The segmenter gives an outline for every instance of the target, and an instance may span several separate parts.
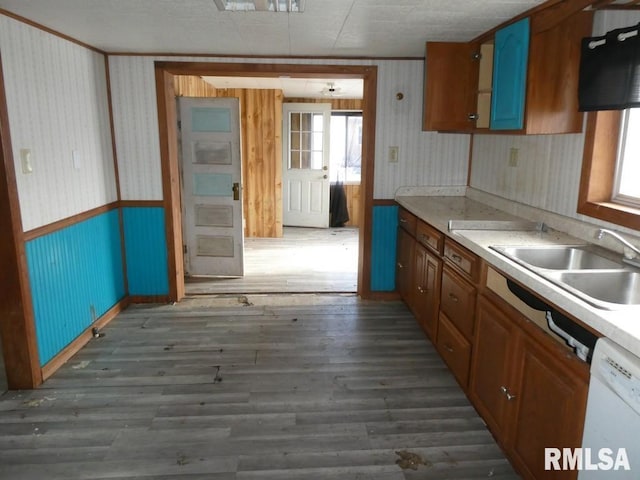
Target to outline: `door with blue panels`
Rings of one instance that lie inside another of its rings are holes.
[[[235,98],[189,98],[181,97],[179,101],[181,160],[183,231],[185,273],[190,276],[243,276],[243,243],[241,177],[241,162],[239,100]]]
[[[491,115],[490,128],[496,130],[518,130],[523,128],[526,96],[526,84],[530,33],[529,18],[524,18],[497,31],[495,37],[492,94]]]

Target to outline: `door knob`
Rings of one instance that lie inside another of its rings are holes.
[[[327,179],[328,177],[329,176],[325,174],[324,176],[323,174],[323,179]]]
[[[321,168],[325,171],[328,170],[328,166],[323,166],[323,168]]]
[[[233,183],[232,192],[233,190],[233,199],[235,200],[239,200],[239,197],[240,187],[238,182],[234,182],[236,183]]]

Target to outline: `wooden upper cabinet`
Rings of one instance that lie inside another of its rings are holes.
[[[469,117],[475,112],[475,87],[478,76],[478,63],[474,58],[476,47],[468,43],[459,43],[427,42],[426,47],[425,74],[425,100],[423,124],[423,130],[470,132],[475,126],[473,119]]]
[[[535,15],[506,26],[491,37],[479,42],[463,43],[427,43],[426,56],[425,100],[423,129],[454,132],[535,134],[578,133],[582,131],[583,115],[578,110],[577,96],[581,40],[592,33],[593,11],[583,11],[572,15],[551,27],[544,30],[533,29],[529,32],[529,22],[536,23]],[[481,80],[487,76],[478,72],[491,69],[492,84],[489,89]],[[487,121],[487,99],[491,105],[490,111],[491,125]],[[487,55],[491,55],[493,61],[487,61]]]

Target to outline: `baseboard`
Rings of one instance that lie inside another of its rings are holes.
[[[390,301],[394,301],[401,300],[400,293],[393,291],[369,291],[366,297],[363,296],[362,298],[367,300]]]
[[[134,304],[157,303],[161,304],[165,304],[170,303],[170,299],[168,295],[146,295],[148,296],[141,295],[129,296],[129,303]]]
[[[90,341],[93,337],[93,328],[99,329],[104,327],[130,304],[130,298],[126,297],[117,303],[77,337],[59,353],[42,367],[41,370],[43,380],[47,379],[52,375],[74,355]]]

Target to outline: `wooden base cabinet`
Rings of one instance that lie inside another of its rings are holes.
[[[414,255],[416,242],[412,236],[403,228],[398,228],[398,234],[396,264],[396,288],[401,297],[410,308],[413,304],[414,288],[413,284],[414,280]]]
[[[414,303],[413,310],[417,320],[429,338],[434,342],[436,341],[437,332],[442,266],[442,261],[421,244],[417,243],[415,249],[414,278]]]
[[[588,367],[549,338],[545,338],[546,334],[507,305],[498,306],[483,296],[479,296],[476,329],[470,384],[470,396],[476,407],[521,474],[527,479],[576,479],[576,471],[545,471],[544,466],[544,448],[574,448],[580,446],[586,405],[588,382]]]

